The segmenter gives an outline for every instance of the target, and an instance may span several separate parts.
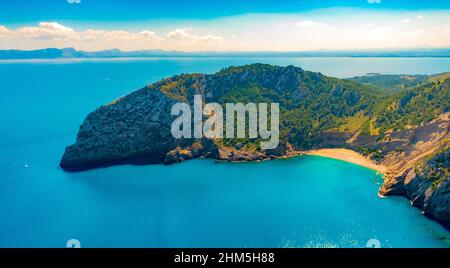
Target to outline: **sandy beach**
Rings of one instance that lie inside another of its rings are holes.
[[[321,149],[319,150],[313,150],[304,152],[304,154],[309,155],[314,155],[332,158],[341,160],[356,164],[362,166],[363,166],[384,174],[388,170],[385,166],[377,164],[375,161],[369,159],[369,158],[365,157],[354,151],[346,149]]]

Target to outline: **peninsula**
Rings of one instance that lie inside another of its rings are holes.
[[[450,118],[450,73],[428,76],[393,76],[373,75],[349,79],[338,79],[292,66],[283,67],[264,64],[253,64],[226,68],[214,74],[184,74],[170,77],[144,87],[124,97],[102,106],[87,116],[80,129],[75,143],[67,147],[60,163],[62,168],[69,171],[76,171],[118,164],[174,163],[198,157],[212,158],[222,161],[256,161],[289,156],[303,152],[342,159],[374,169],[384,174],[385,181],[380,190],[380,195],[401,195],[406,197],[426,215],[448,225],[450,221]],[[193,95],[201,95],[205,102],[228,103],[280,103],[280,140],[278,148],[267,150],[261,149],[259,139],[244,138],[238,139],[210,139],[206,138],[176,139],[171,135],[171,106],[180,101],[193,105]]]

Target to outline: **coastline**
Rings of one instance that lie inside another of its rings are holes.
[[[374,161],[354,151],[348,149],[339,148],[335,149],[322,149],[306,151],[302,152],[302,154],[307,155],[313,155],[331,158],[340,160],[348,162],[362,166],[376,171],[382,174],[386,174],[387,170],[386,166],[378,164]]]
[[[387,174],[388,168],[385,166],[377,163],[369,158],[362,155],[354,151],[349,149],[339,148],[331,148],[329,149],[317,149],[305,151],[289,151],[284,155],[273,157],[262,156],[256,157],[252,155],[246,159],[238,159],[231,157],[223,157],[219,159],[216,159],[216,162],[232,162],[236,163],[245,162],[252,162],[254,161],[259,162],[268,160],[279,159],[285,159],[305,155],[312,155],[335,159],[347,162],[368,168],[373,170],[383,175]],[[229,155],[222,152],[222,155]]]

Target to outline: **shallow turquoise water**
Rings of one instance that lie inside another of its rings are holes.
[[[436,73],[450,70],[450,59],[346,59],[321,59],[274,58],[270,59],[175,59],[36,62],[0,62],[0,186],[0,247],[64,247],[67,240],[73,238],[80,240],[83,247],[348,247],[363,247],[369,239],[379,239],[383,247],[447,247],[450,234],[438,224],[425,218],[404,199],[394,197],[379,199],[376,194],[382,180],[373,171],[341,161],[312,156],[258,163],[215,163],[209,160],[196,160],[170,166],[119,166],[76,173],[68,173],[61,170],[58,163],[65,146],[73,142],[78,128],[86,114],[97,107],[146,84],[166,76],[184,72],[213,72],[229,65],[256,62],[299,65],[305,68],[343,77],[371,72],[407,73]]]

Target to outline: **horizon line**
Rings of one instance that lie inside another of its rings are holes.
[[[143,52],[165,52],[188,53],[303,53],[326,52],[413,52],[439,50],[450,50],[450,46],[434,47],[397,47],[375,48],[359,48],[337,49],[326,49],[322,48],[309,50],[197,50],[193,51],[185,50],[151,49],[147,49],[125,50],[117,48],[104,49],[96,50],[88,50],[78,49],[74,47],[46,47],[30,49],[22,49],[12,48],[0,49],[0,51],[14,51],[29,52],[54,49],[55,50],[73,50],[79,52],[95,53],[96,52],[106,52],[115,51],[124,53]]]

